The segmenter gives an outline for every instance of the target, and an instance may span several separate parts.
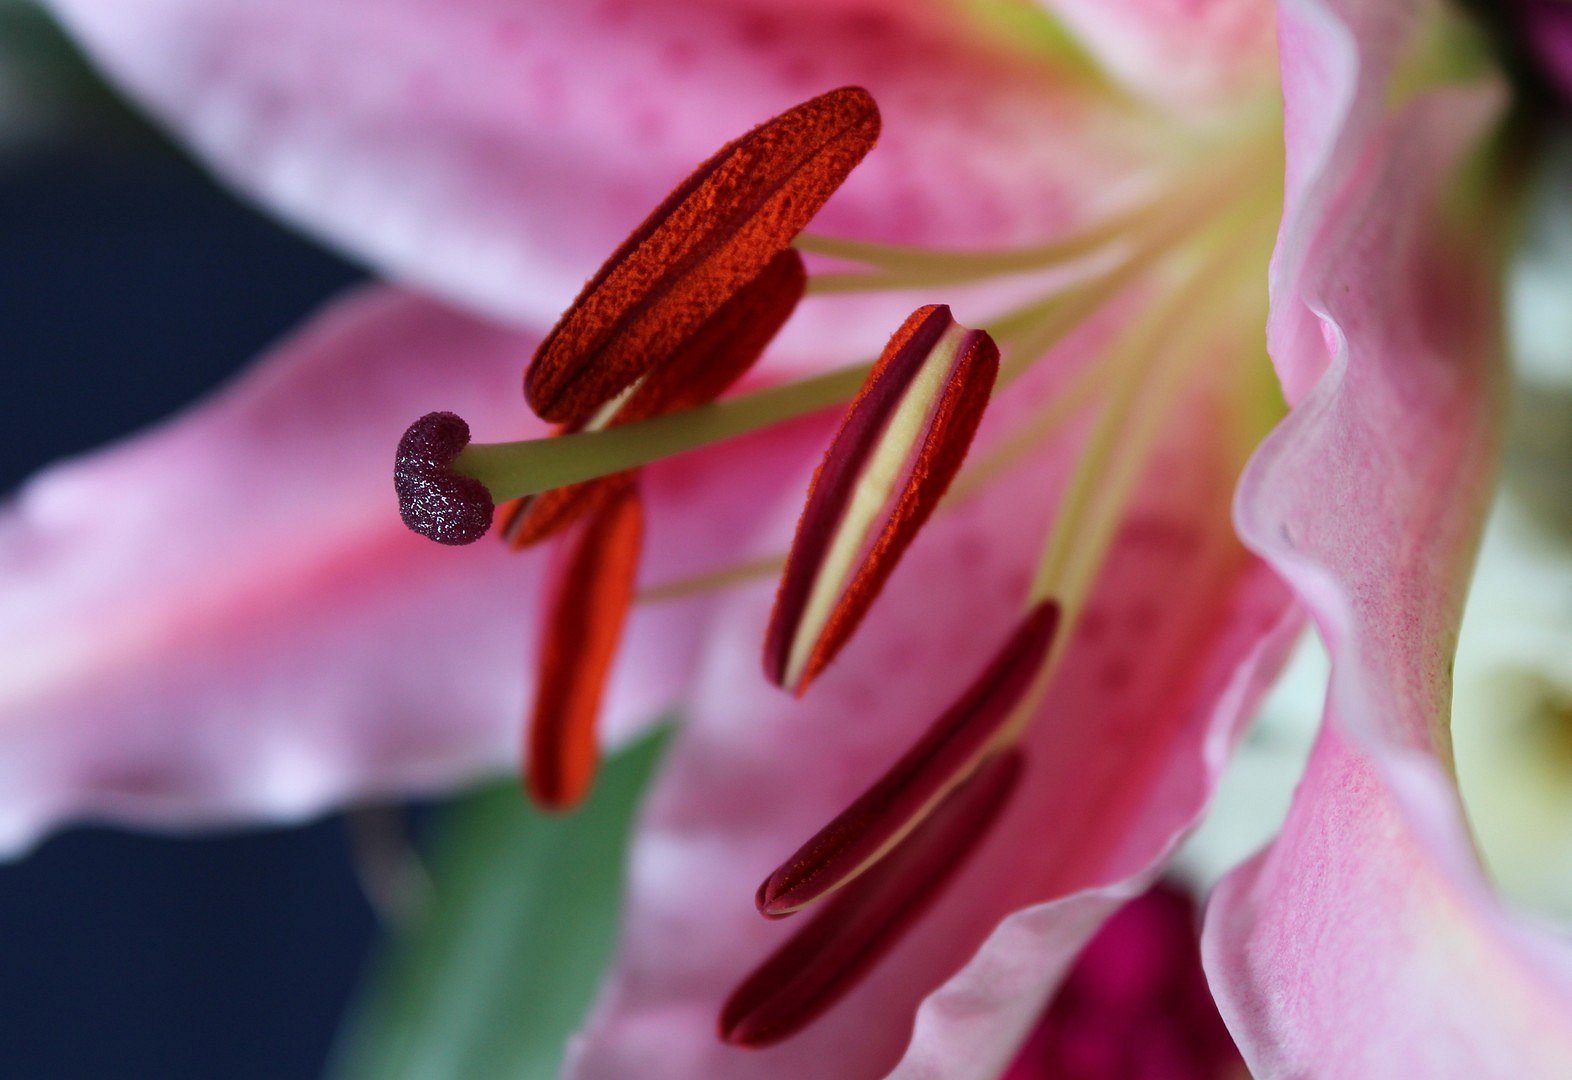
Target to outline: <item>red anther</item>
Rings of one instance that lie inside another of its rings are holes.
[[[411,530],[445,545],[464,545],[479,539],[490,527],[494,508],[491,493],[480,481],[452,470],[452,462],[470,441],[470,431],[464,419],[450,412],[433,412],[421,417],[406,430],[396,449],[394,480],[402,519]]]
[[[805,907],[877,867],[878,861],[907,835],[980,763],[1017,710],[1046,660],[1058,626],[1059,606],[1046,600],[1030,610],[986,669],[879,780],[776,870],[759,888],[755,901],[762,915],[779,918]]]
[[[500,535],[513,550],[521,550],[562,532],[583,518],[593,514],[632,487],[634,474],[630,471],[610,475],[511,501],[499,509],[498,518]]]
[[[782,579],[765,643],[765,669],[772,681],[800,695],[837,654],[866,614],[893,569],[950,484],[965,457],[989,399],[998,369],[998,349],[988,333],[959,326],[944,305],[929,305],[914,312],[892,338],[846,416],[814,478]]]
[[[621,496],[584,524],[580,532],[568,541],[562,561],[555,569],[541,641],[538,690],[528,733],[528,754],[524,771],[526,789],[537,803],[549,809],[567,809],[581,801],[591,785],[599,757],[596,729],[601,698],[632,601],[643,528],[642,513],[635,489],[631,485]]]
[[[597,408],[673,355],[729,298],[758,275],[788,245],[872,147],[880,127],[878,108],[865,90],[851,86],[826,93],[785,112],[724,147],[683,182],[607,260],[538,349],[524,379],[526,401],[541,417],[561,423],[583,423]]]
[[[718,1023],[720,1039],[739,1046],[760,1048],[782,1041],[810,1024],[843,997],[913,926],[982,841],[1006,805],[1022,773],[1024,758],[1020,751],[1009,751],[988,761],[943,800],[933,813],[874,869],[841,892],[741,984],[724,1004]]]
[[[668,361],[651,371],[602,422],[562,426],[556,434],[612,427],[707,403],[725,392],[754,365],[803,297],[807,276],[800,254],[789,248],[772,259],[765,269],[701,326]],[[505,504],[499,515],[501,536],[517,551],[559,532],[613,499],[631,483],[631,473],[622,473],[550,490]]]

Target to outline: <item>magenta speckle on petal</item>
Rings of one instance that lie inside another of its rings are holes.
[[[480,539],[490,529],[494,508],[490,492],[480,481],[457,473],[450,466],[471,439],[468,425],[461,417],[449,412],[432,412],[418,419],[403,435],[397,449],[394,478],[402,520],[412,530],[441,544],[464,545]]]

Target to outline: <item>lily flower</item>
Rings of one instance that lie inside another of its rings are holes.
[[[82,814],[164,823],[306,813],[345,797],[439,787],[515,759],[520,719],[532,708],[532,792],[556,806],[590,783],[594,752],[676,704],[685,720],[640,823],[620,956],[568,1062],[573,1076],[997,1075],[1082,947],[1108,914],[1145,890],[1204,809],[1232,744],[1308,613],[1333,656],[1323,732],[1280,839],[1223,883],[1203,940],[1212,990],[1249,1066],[1260,1075],[1546,1075],[1572,1051],[1572,956],[1495,900],[1473,855],[1450,771],[1447,664],[1490,482],[1495,429],[1494,220],[1459,223],[1442,210],[1454,176],[1500,110],[1493,86],[1436,87],[1430,4],[1293,0],[1266,4],[832,5],[755,2],[683,10],[649,0],[520,11],[493,3],[53,0],[53,7],[108,71],[240,189],[422,293],[381,288],[329,312],[219,401],[138,443],[39,477],[8,512],[0,542],[15,685],[6,687],[4,834],[13,845]],[[835,87],[864,87],[883,119],[877,143],[844,182],[768,213],[714,178],[742,153],[773,167],[782,129],[714,147]],[[810,260],[809,302],[763,305],[786,324],[737,395],[686,372],[636,421],[618,397],[657,384],[790,244]],[[399,457],[406,517],[473,540],[492,505],[574,487],[556,568],[498,542],[445,551],[401,530],[385,495],[388,457],[412,418],[426,414]]]

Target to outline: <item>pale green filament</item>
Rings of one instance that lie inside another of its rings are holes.
[[[1079,231],[1043,244],[997,250],[949,250],[804,234],[794,242],[800,251],[865,265],[869,270],[815,274],[809,282],[810,294],[900,290],[965,283],[1070,266],[1103,254],[1132,237],[1141,237],[1139,252],[1162,250],[1206,220],[1208,210],[1229,201],[1259,181],[1265,155],[1278,153],[1276,147],[1258,140],[1229,167],[1221,170],[1210,160],[1195,169],[1170,178],[1165,196],[1111,215]]]
[[[1051,597],[1062,603],[1068,623],[1084,601],[1146,462],[1171,412],[1182,399],[1182,387],[1215,329],[1210,309],[1198,302],[1206,295],[1230,295],[1218,276],[1259,271],[1258,260],[1242,256],[1263,247],[1256,227],[1261,219],[1247,209],[1218,230],[1211,250],[1191,264],[1180,283],[1115,343],[1107,362],[1118,374],[1114,390],[1083,450],[1061,502],[1028,599],[1029,605]]]
[[[637,602],[654,603],[687,599],[754,581],[779,576],[786,562],[786,553],[776,553],[770,555],[721,567],[717,569],[660,583],[641,590],[636,597]]]
[[[1205,305],[1202,298],[1238,296],[1236,290],[1257,278],[1262,260],[1249,256],[1269,243],[1246,207],[1246,213],[1232,218],[1235,228],[1219,229],[1210,239],[1220,242],[1205,257],[1192,261],[1166,297],[1114,343],[1105,361],[1118,374],[1116,383],[1078,460],[1055,515],[1027,601],[1028,608],[1048,598],[1061,604],[1061,626],[1050,653],[1010,721],[1002,729],[995,744],[1004,746],[1019,739],[1039,712],[1074,629],[1145,469],[1145,465],[1174,411],[1182,402],[1185,382],[1206,354],[1215,334],[1219,304]]]

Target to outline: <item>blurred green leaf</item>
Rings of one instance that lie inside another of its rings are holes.
[[[661,731],[606,761],[590,800],[574,814],[550,817],[528,806],[515,783],[498,784],[455,805],[439,825],[431,862],[434,890],[430,901],[384,956],[346,1034],[335,1073],[344,1080],[491,1080],[556,1076],[566,1041],[589,1008],[614,944],[628,835],[641,797],[667,740]]]

